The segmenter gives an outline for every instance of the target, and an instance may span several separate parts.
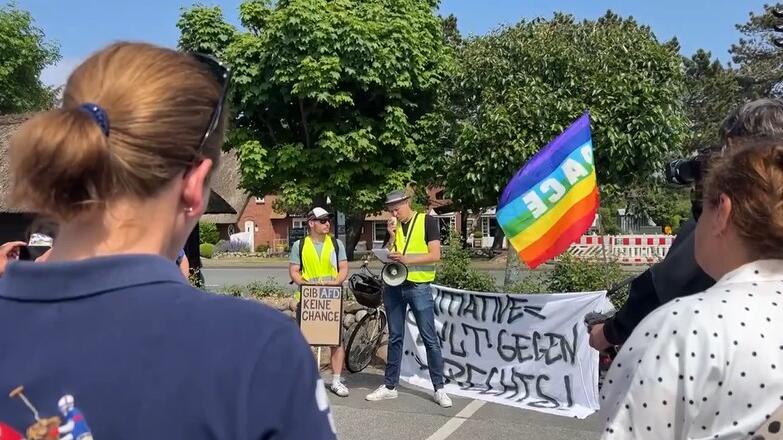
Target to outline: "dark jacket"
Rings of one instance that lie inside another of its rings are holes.
[[[628,338],[636,326],[651,312],[658,307],[675,298],[689,295],[703,291],[712,286],[715,282],[698,265],[695,260],[694,249],[694,239],[695,221],[687,221],[681,228],[664,260],[654,265],[636,278],[631,282],[628,300],[613,317],[606,321],[604,331],[607,340],[614,345],[620,345]]]

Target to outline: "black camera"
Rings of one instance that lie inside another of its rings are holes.
[[[697,150],[697,154],[693,157],[688,159],[677,159],[667,163],[664,171],[666,179],[669,183],[686,186],[700,183],[709,162],[714,155],[719,154],[723,149],[723,145],[715,145],[704,147]]]
[[[723,145],[715,145],[699,149],[695,157],[688,159],[680,159],[674,160],[666,164],[664,171],[666,179],[669,183],[684,186],[693,186],[693,190],[691,193],[691,207],[693,218],[698,219],[702,210],[702,190],[701,185],[704,174],[712,157],[721,153],[723,149]]]
[[[679,159],[669,162],[666,166],[664,171],[665,171],[666,180],[670,183],[680,185],[691,185],[701,178],[702,165],[701,161],[698,157],[691,159]]]

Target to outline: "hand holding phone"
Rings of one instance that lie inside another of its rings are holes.
[[[20,250],[26,247],[26,243],[21,241],[15,241],[13,242],[8,242],[0,245],[0,277],[4,274],[8,262],[14,260],[19,259],[20,255]]]

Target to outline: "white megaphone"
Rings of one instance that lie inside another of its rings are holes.
[[[381,272],[381,279],[383,283],[391,287],[395,287],[401,285],[406,281],[408,274],[408,268],[404,264],[397,262],[391,262],[386,264],[385,264]]]

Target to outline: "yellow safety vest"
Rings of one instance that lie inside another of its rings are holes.
[[[303,279],[310,283],[316,283],[336,280],[339,274],[338,261],[332,262],[332,258],[335,254],[335,246],[331,237],[327,235],[324,240],[320,255],[318,253],[311,237],[307,236],[300,242],[301,250],[301,274]]]
[[[395,248],[396,252],[406,255],[416,255],[427,254],[429,251],[426,239],[426,214],[415,213],[408,227],[408,237],[404,234],[401,223],[398,223],[395,235]],[[408,265],[408,281],[418,283],[423,283],[434,282],[436,275],[435,264],[419,264],[415,265]]]

